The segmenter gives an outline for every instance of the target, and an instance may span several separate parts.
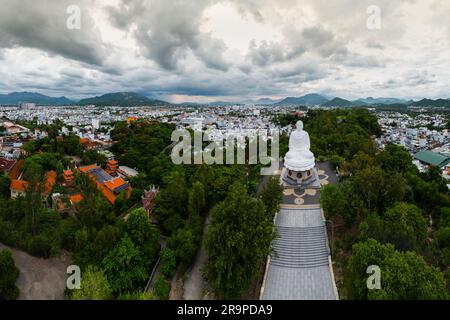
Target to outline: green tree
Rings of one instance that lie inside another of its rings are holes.
[[[107,279],[102,270],[98,268],[93,266],[89,266],[82,274],[81,283],[81,290],[72,290],[71,300],[107,300],[112,299],[112,291]]]
[[[328,218],[332,218],[340,216],[344,217],[347,220],[351,220],[351,217],[349,217],[349,211],[346,210],[346,206],[345,195],[339,186],[335,185],[325,185],[321,190],[320,202],[323,209],[325,213]]]
[[[197,252],[199,245],[202,231],[201,226],[193,225],[192,224],[177,230],[167,241],[168,247],[175,251],[176,255],[181,262],[187,264],[191,263],[195,256]]]
[[[193,184],[192,188],[189,192],[188,201],[188,205],[189,219],[190,221],[193,217],[197,217],[201,216],[206,204],[205,195],[205,190],[203,184],[198,181]]]
[[[370,214],[359,226],[360,235],[361,239],[365,239],[373,238],[382,243],[390,243],[395,245],[396,249],[402,251],[419,249],[424,242],[427,234],[427,222],[423,216],[419,208],[414,205],[405,203],[399,203],[387,210],[385,214],[381,217],[376,214]]]
[[[427,222],[423,216],[422,213],[418,207],[414,205],[405,203],[399,203],[387,210],[383,217],[384,223],[385,221],[386,233],[390,235],[391,240],[390,242],[394,243],[398,249],[405,249],[409,248],[411,249],[420,242],[424,241],[427,234]]]
[[[355,244],[352,249],[352,255],[349,260],[344,275],[344,279],[346,291],[350,299],[376,299],[398,300],[448,299],[448,294],[446,284],[443,274],[437,269],[426,264],[425,260],[413,252],[407,252],[403,253],[396,251],[393,245],[389,244],[382,245],[374,239],[369,239],[368,241]],[[367,287],[367,280],[369,275],[366,272],[367,268],[373,265],[379,266],[381,271],[381,290],[369,290]]]
[[[110,251],[103,261],[102,265],[106,275],[109,280],[113,292],[117,294],[123,294],[128,292],[132,292],[143,287],[149,274],[146,262],[141,251],[136,246],[127,234],[125,234],[120,243],[116,245],[114,249]]]
[[[177,171],[170,174],[166,179],[166,187],[159,192],[155,199],[154,208],[154,216],[157,220],[165,233],[171,233],[182,227],[184,222],[183,219],[187,218],[187,209],[188,192],[186,186],[184,175]]]
[[[19,290],[16,285],[16,281],[19,275],[19,270],[16,266],[13,258],[11,252],[7,250],[2,250],[4,251],[0,251],[0,300],[15,300],[19,295]]]
[[[152,294],[145,292],[135,291],[137,292],[130,293],[126,293],[118,297],[118,300],[129,300],[133,301],[144,300],[157,300],[157,297],[156,297]]]
[[[264,204],[266,209],[267,214],[273,219],[275,215],[278,210],[283,197],[283,190],[281,186],[278,178],[272,177],[267,181],[267,183],[260,194],[260,198]]]
[[[405,172],[409,170],[416,170],[412,162],[412,158],[408,151],[403,147],[393,144],[389,144],[380,154],[378,157],[383,169],[390,171],[401,172]]]
[[[168,248],[166,248],[162,250],[160,254],[162,259],[161,272],[166,278],[172,277],[175,271],[177,264],[176,259],[176,255],[174,251]]]
[[[150,265],[154,263],[157,259],[160,246],[160,233],[157,227],[153,225],[144,209],[140,208],[132,211],[129,216],[127,221],[125,225],[125,229],[128,234],[133,242],[136,246],[142,253],[146,262]]]
[[[8,176],[4,176],[3,177],[2,172],[0,172],[0,198],[3,197],[4,199],[8,199],[10,196],[10,187],[11,181],[9,177]]]
[[[227,198],[215,207],[212,212],[211,224],[206,235],[205,244],[209,258],[206,271],[209,282],[227,298],[236,298],[241,296],[248,287],[252,278],[257,274],[261,263],[268,256],[270,244],[274,238],[273,221],[265,212],[264,205],[261,200],[257,200],[248,195],[246,187],[237,182],[231,186]]]
[[[156,296],[161,300],[168,300],[169,298],[171,288],[169,283],[167,282],[163,276],[160,276],[156,279],[153,290]]]

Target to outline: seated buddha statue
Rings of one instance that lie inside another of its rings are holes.
[[[310,141],[309,134],[303,130],[303,121],[298,121],[296,125],[296,130],[291,133],[289,143],[289,150],[285,157],[284,165],[287,169],[298,172],[310,170],[314,168],[315,164],[315,159],[314,155],[310,150]]]

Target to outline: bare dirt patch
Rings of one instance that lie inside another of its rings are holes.
[[[16,266],[20,269],[20,274],[17,280],[16,284],[20,290],[19,300],[64,300],[64,291],[66,287],[67,274],[66,273],[67,268],[70,264],[71,258],[66,252],[59,257],[48,259],[43,259],[34,257],[22,251],[8,247],[0,243],[0,250],[9,249],[12,253]]]

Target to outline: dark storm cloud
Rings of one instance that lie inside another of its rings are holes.
[[[294,27],[285,28],[284,32],[285,40],[282,42],[271,42],[263,41],[258,45],[255,40],[250,43],[248,57],[256,66],[265,66],[273,63],[289,61],[301,57],[304,53],[309,53],[317,55],[323,58],[327,58],[334,54],[339,49],[345,48],[345,44],[337,40],[335,35],[330,31],[318,26],[314,26],[301,29]]]
[[[188,1],[178,0],[166,1],[158,0],[150,2],[141,0],[136,1],[122,0],[118,7],[109,7],[108,10],[111,21],[115,26],[128,29],[132,25],[136,27],[133,33],[144,55],[153,60],[166,70],[177,70],[180,66],[180,62],[191,53],[208,67],[223,71],[228,70],[229,64],[224,57],[226,46],[222,40],[216,39],[209,34],[200,31],[202,12],[211,4],[216,1]]]
[[[40,49],[50,54],[54,54],[93,65],[101,65],[106,54],[99,34],[95,28],[87,10],[82,11],[82,26],[80,30],[69,30],[66,26],[66,21],[69,16],[66,11],[69,5],[78,2],[65,0],[61,1],[43,0],[36,1],[32,0],[2,0],[0,14],[0,46],[8,48],[19,46]],[[80,6],[84,5],[85,1],[78,1]]]

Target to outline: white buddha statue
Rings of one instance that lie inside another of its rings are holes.
[[[311,170],[315,167],[315,159],[314,155],[310,150],[310,141],[309,134],[303,130],[303,121],[298,121],[296,125],[296,130],[291,133],[289,143],[289,151],[285,157],[284,166],[289,170],[300,172]]]

